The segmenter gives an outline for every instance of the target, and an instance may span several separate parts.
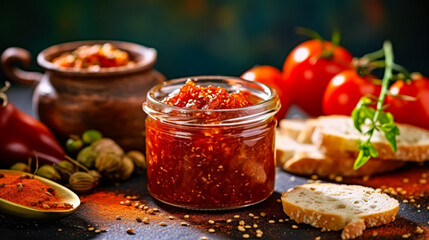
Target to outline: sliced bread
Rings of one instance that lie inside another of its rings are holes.
[[[327,177],[331,175],[347,177],[371,175],[394,170],[403,166],[406,163],[402,161],[384,160],[372,159],[359,169],[357,171],[353,170],[353,166],[355,158],[348,156],[341,155],[329,156],[324,155],[316,146],[309,144],[305,144],[299,143],[279,132],[277,132],[276,141],[276,157],[277,165],[289,172],[302,175],[311,175],[316,174],[321,177]]]
[[[366,227],[373,227],[382,225],[394,221],[395,217],[398,213],[399,205],[398,201],[383,193],[378,192],[371,188],[354,185],[345,185],[326,183],[315,183],[298,186],[291,190],[282,194],[282,201],[284,212],[292,219],[299,223],[306,223],[318,228],[324,228],[336,231],[344,229],[341,235],[342,239],[352,239],[361,236]]]
[[[354,126],[351,117],[343,116],[324,116],[317,119],[315,130],[312,135],[312,142],[321,149],[324,154],[328,156],[335,155],[342,151],[350,153],[354,158],[359,154],[358,143],[359,139],[363,140],[362,134],[357,131]],[[393,152],[389,144],[382,133],[375,131],[371,141],[379,153],[378,159],[386,159],[408,161],[424,161],[429,159],[429,131],[421,128],[405,124],[396,124],[400,130],[400,134],[397,138],[397,153]],[[362,129],[364,132],[368,127],[364,127]]]
[[[300,143],[304,143],[311,144],[311,137],[317,122],[315,119],[284,119],[280,121],[279,126],[279,131],[282,135],[287,136],[295,140]]]

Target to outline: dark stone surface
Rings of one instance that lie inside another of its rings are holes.
[[[6,216],[0,214],[0,240],[14,239],[21,239],[200,239],[203,235],[213,239],[242,239],[242,233],[237,230],[238,223],[241,219],[252,226],[255,222],[264,233],[262,239],[313,239],[319,235],[323,239],[340,239],[340,232],[324,232],[305,224],[297,224],[290,220],[279,224],[278,219],[287,219],[278,200],[283,192],[290,188],[307,182],[308,178],[295,176],[278,169],[276,177],[275,193],[268,199],[257,205],[237,210],[209,212],[190,211],[169,206],[154,200],[147,191],[146,184],[146,175],[135,177],[119,185],[109,185],[98,188],[98,191],[112,191],[123,194],[136,195],[149,206],[158,208],[165,219],[152,220],[148,225],[134,221],[118,221],[101,217],[90,204],[83,203],[76,213],[58,221],[41,223],[27,221]],[[366,182],[359,179],[346,180],[347,183],[358,183],[378,188],[382,185],[407,188],[422,196],[416,198],[416,203],[401,203],[405,196],[395,196],[400,202],[400,208],[396,221],[386,226],[366,230],[363,237],[358,239],[402,239],[402,234],[411,233],[410,239],[429,239],[429,208],[429,194],[428,185],[417,182],[423,172],[429,173],[429,164],[422,166],[415,164],[410,164],[400,171],[375,177]],[[31,107],[30,88],[15,87],[9,94],[12,102],[27,113],[31,113]],[[88,231],[88,225],[105,227],[108,231],[98,234]],[[256,220],[249,218],[249,212],[258,215],[264,211],[268,216]],[[426,231],[422,234],[414,233],[418,225]],[[128,227],[132,227],[136,235],[130,235],[125,232]],[[250,238],[255,238],[255,229],[245,231],[250,234]],[[410,178],[410,183],[406,184],[401,182],[404,177]],[[183,221],[189,222],[191,226],[186,227],[179,225]],[[216,225],[207,224],[209,219],[216,220]],[[208,228],[214,228],[217,233],[208,233]],[[274,224],[268,223],[268,219],[277,220]],[[162,221],[168,224],[164,227],[158,224]],[[299,225],[299,229],[292,229],[293,224]],[[174,221],[167,219],[170,215],[175,217]],[[226,223],[225,219],[233,219],[232,223]],[[234,219],[233,215],[240,215],[240,219]],[[376,231],[378,235],[376,238],[371,237]],[[190,219],[185,219],[183,215],[190,215]]]
[[[158,208],[164,216],[174,216],[175,220],[170,220],[166,217],[152,221],[148,225],[132,221],[118,221],[113,218],[109,221],[102,217],[97,217],[97,213],[87,204],[83,203],[76,213],[61,220],[45,223],[31,222],[0,215],[0,227],[1,239],[132,239],[200,239],[203,235],[213,239],[242,239],[243,232],[237,231],[238,221],[243,220],[249,225],[258,224],[258,228],[264,232],[262,239],[313,239],[319,235],[324,239],[340,239],[340,232],[324,232],[305,224],[297,224],[291,220],[279,224],[278,219],[289,219],[283,212],[281,204],[277,201],[283,192],[289,188],[307,182],[307,178],[291,175],[278,169],[276,179],[275,193],[267,200],[259,204],[238,210],[208,212],[192,211],[172,207],[154,200],[149,194],[146,187],[146,176],[134,177],[118,186],[112,185],[99,188],[99,191],[113,191],[124,194],[137,195],[146,205]],[[402,234],[412,233],[410,239],[429,239],[428,224],[429,218],[428,201],[427,197],[419,199],[413,205],[401,203],[399,213],[396,221],[386,226],[366,230],[363,239],[372,239],[373,232],[378,232],[377,239],[402,239]],[[98,234],[87,231],[88,225],[107,227],[107,232]],[[264,211],[268,216],[255,220],[249,217],[249,212],[258,215]],[[413,234],[417,226],[421,226],[425,230],[425,234]],[[255,238],[255,228],[244,232],[250,234],[250,238]],[[130,235],[125,232],[128,227],[134,228],[135,235]],[[189,222],[190,226],[186,227],[179,225],[183,221]],[[216,220],[216,225],[207,224],[209,219]],[[217,233],[208,233],[208,228],[214,228]],[[226,223],[225,219],[233,219],[233,223]],[[164,227],[158,224],[162,221],[168,224]],[[299,229],[292,229],[293,224],[299,225]],[[421,212],[417,212],[417,204],[420,204]],[[268,223],[269,219],[276,220],[276,223]],[[234,219],[233,215],[240,215],[240,219]],[[183,215],[190,215],[190,219],[185,219]],[[136,211],[132,206],[130,211]]]

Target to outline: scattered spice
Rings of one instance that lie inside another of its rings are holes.
[[[415,233],[420,234],[422,234],[424,231],[421,227],[417,226],[415,232]]]
[[[30,207],[41,209],[57,210],[60,209],[69,209],[73,207],[70,203],[65,203],[56,197],[54,190],[45,184],[39,180],[31,178],[22,178],[19,176],[7,174],[3,174],[2,181],[0,185],[0,198],[16,203]],[[48,189],[52,189],[50,193]]]
[[[207,230],[209,231],[207,232],[214,233],[215,233],[215,229],[211,228]]]
[[[165,226],[168,225],[164,222],[160,222],[160,226]]]
[[[142,222],[142,219],[139,217],[137,217],[136,220],[138,222]]]
[[[247,239],[248,238],[251,236],[248,234],[243,234],[242,237]]]
[[[294,229],[298,229],[298,226],[296,225],[292,225],[293,230]]]
[[[181,226],[189,226],[189,224],[185,222],[181,222],[181,224],[180,222]]]
[[[90,227],[89,226],[88,231],[94,231],[96,229],[94,227]]]

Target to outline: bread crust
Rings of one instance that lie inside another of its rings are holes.
[[[425,161],[429,159],[429,145],[397,145],[397,153],[393,152],[389,144],[378,142],[372,144],[377,150],[379,154],[378,159],[384,160],[407,161],[417,162],[421,162]],[[332,135],[321,132],[315,132],[320,134],[320,137],[315,137],[321,140],[314,142],[327,156],[333,156],[337,155],[340,150],[346,152],[348,155],[356,157],[360,153],[357,151],[358,145],[357,140],[347,139],[340,136]]]
[[[389,223],[395,220],[395,217],[399,210],[399,202],[392,208],[384,210],[386,211],[358,215],[353,219],[348,219],[344,216],[336,214],[321,212],[314,209],[304,208],[298,204],[295,204],[288,200],[288,194],[292,194],[292,192],[307,185],[307,186],[312,185],[317,187],[318,184],[306,184],[304,185],[298,186],[288,192],[283,193],[281,198],[284,212],[292,219],[299,223],[305,223],[317,228],[323,228],[336,231],[343,229],[342,235],[342,239],[352,239],[360,236],[367,227],[374,227]],[[326,182],[321,184],[327,184]]]
[[[297,174],[304,175],[310,175],[315,174],[321,177],[328,177],[331,175],[347,177],[360,176],[372,175],[380,173],[392,171],[405,165],[407,163],[399,161],[372,159],[360,168],[357,170],[352,169],[356,158],[332,156],[334,157],[325,156],[322,158],[315,156],[306,152],[296,154],[282,165],[282,168],[287,171]],[[278,150],[276,151],[280,152],[282,151]]]
[[[313,131],[312,142],[327,156],[334,156],[341,152],[355,159],[359,153],[358,142],[359,137],[355,136],[356,131],[353,126],[351,118],[346,116],[337,116],[322,116],[317,119],[317,125]],[[397,144],[397,151],[393,152],[392,148],[385,138],[374,141],[372,143],[379,153],[378,159],[385,160],[407,161],[420,162],[429,160],[429,131],[421,128],[406,124],[402,124],[396,123],[403,135],[408,134],[413,138],[404,138],[408,140],[415,140],[411,142],[401,142],[401,135],[399,136]],[[344,128],[346,128],[349,133],[337,134],[331,134],[333,126],[329,123],[335,123]]]

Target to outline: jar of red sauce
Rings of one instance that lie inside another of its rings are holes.
[[[273,115],[279,110],[280,105],[278,97],[274,90],[263,84],[232,77],[216,76],[201,76],[196,77],[173,80],[159,84],[151,89],[147,95],[147,100],[143,105],[143,109],[149,115],[146,119],[146,140],[147,176],[148,188],[153,197],[165,203],[180,207],[203,210],[231,209],[247,206],[261,202],[270,196],[274,192],[275,169],[274,147],[276,120]],[[225,109],[195,109],[173,106],[161,102],[170,94],[178,91],[190,78],[197,85],[205,87],[210,86],[225,88],[229,93],[239,91],[244,91],[249,94],[251,99],[259,99],[255,104],[241,108]]]

